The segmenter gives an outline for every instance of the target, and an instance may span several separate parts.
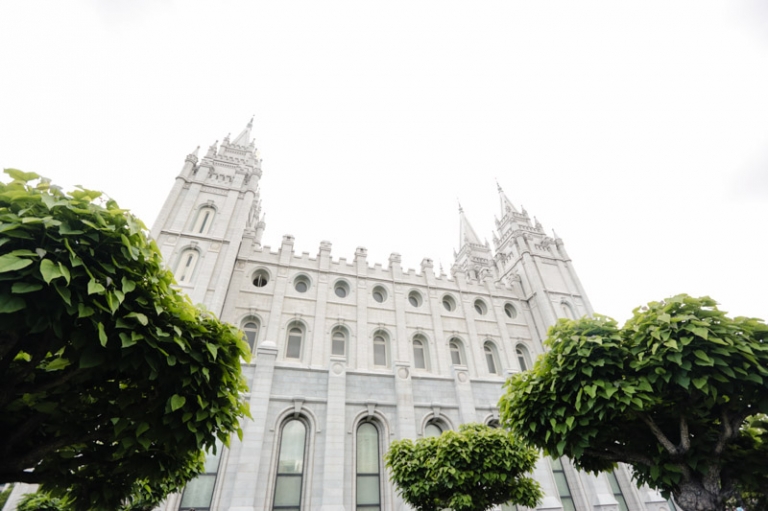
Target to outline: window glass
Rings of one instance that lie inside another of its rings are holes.
[[[378,334],[374,336],[374,365],[379,366],[387,366],[387,350],[386,339],[382,335]]]
[[[628,507],[622,491],[619,484],[614,472],[607,472],[606,474],[615,498],[618,502],[620,511],[628,511]]]
[[[204,206],[198,210],[195,222],[193,226],[192,232],[199,234],[206,234],[209,230],[211,223],[212,225],[213,218],[215,214],[215,209],[210,206]]]
[[[487,311],[487,307],[486,307],[485,303],[480,300],[476,300],[474,303],[474,308],[476,312],[480,315],[485,315]]]
[[[334,287],[334,291],[336,295],[340,298],[344,298],[348,295],[349,291],[349,287],[347,283],[343,281],[337,281]]]
[[[463,365],[461,350],[460,346],[458,341],[450,341],[449,346],[451,357],[451,361],[453,365]]]
[[[256,287],[262,287],[266,285],[269,281],[269,277],[268,273],[264,270],[257,270],[254,274],[252,283]]]
[[[299,509],[301,500],[306,432],[306,427],[303,422],[297,419],[292,419],[284,424],[282,431],[275,488],[275,493],[273,509]]]
[[[576,509],[561,461],[558,457],[550,459],[558,493],[564,511],[575,511]]]
[[[422,303],[422,298],[420,294],[416,291],[412,291],[408,296],[408,300],[411,306],[416,307],[420,307]]]
[[[453,299],[449,296],[445,296],[444,298],[443,296],[442,304],[445,309],[445,310],[450,311],[449,312],[454,310],[455,308],[455,303]]]
[[[332,355],[344,356],[346,352],[346,335],[344,331],[340,328],[333,331],[332,338]]]
[[[298,359],[301,355],[301,347],[303,335],[302,329],[297,327],[292,327],[289,331],[287,346],[286,351],[286,357]]]
[[[414,363],[414,367],[418,369],[426,369],[427,364],[426,363],[425,346],[422,340],[417,338],[413,340]]]
[[[356,467],[357,474],[356,481],[356,499],[357,509],[362,509],[373,511],[380,509],[380,473],[379,450],[379,437],[378,430],[372,423],[363,423],[358,427],[357,438]]]
[[[253,350],[258,336],[258,332],[259,326],[255,321],[249,321],[243,324],[242,329],[244,333],[244,339],[248,344],[252,352]]]
[[[306,292],[309,288],[309,282],[307,278],[303,276],[300,276],[295,279],[294,283],[294,287],[298,292],[302,293]]]
[[[433,422],[429,422],[425,427],[424,433],[424,437],[431,437],[440,436],[443,431],[440,426]]]
[[[385,289],[379,286],[378,286],[373,289],[372,295],[375,301],[379,303],[383,303],[386,299],[387,298],[387,294]]]
[[[516,353],[518,360],[519,365],[521,370],[525,371],[531,368],[532,366],[530,359],[530,356],[527,349],[523,346],[519,345],[516,348]]]
[[[193,249],[188,249],[181,253],[175,274],[178,282],[181,283],[188,282],[191,280],[199,255],[197,251]]]
[[[216,481],[218,468],[223,448],[221,443],[217,441],[215,453],[211,451],[206,454],[203,473],[191,480],[184,488],[179,509],[179,511],[187,511],[194,508],[198,511],[205,511],[209,509],[211,504]]]
[[[486,358],[489,373],[494,374],[498,374],[497,367],[497,363],[493,346],[491,346],[489,342],[484,345],[484,350]]]
[[[517,317],[517,312],[515,308],[512,304],[508,303],[507,303],[504,308],[505,313],[509,318],[513,319]]]

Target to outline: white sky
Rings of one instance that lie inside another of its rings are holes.
[[[187,154],[199,144],[202,151],[231,131],[234,137],[255,114],[253,131],[263,159],[262,198],[268,221],[264,243],[278,247],[283,234],[296,235],[296,250],[316,254],[321,239],[333,242],[332,256],[352,259],[356,245],[369,248],[369,261],[386,264],[390,252],[402,253],[404,266],[416,268],[425,256],[449,270],[458,241],[457,196],[478,234],[490,239],[498,208],[496,177],[512,201],[562,236],[595,309],[623,321],[635,306],[680,292],[711,295],[733,314],[768,318],[768,266],[768,3],[762,1],[682,2],[351,1],[211,2],[137,0],[7,1],[0,3],[0,166],[37,172],[68,188],[76,184],[105,191],[151,225]]]

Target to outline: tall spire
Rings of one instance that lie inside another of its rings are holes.
[[[248,123],[246,127],[235,139],[232,143],[233,145],[237,145],[245,147],[249,146],[251,143],[251,129],[253,125],[253,115],[251,119]]]
[[[501,209],[501,213],[502,217],[507,214],[508,210],[513,212],[517,212],[517,210],[509,199],[506,195],[497,180],[497,188],[500,198]]]
[[[463,210],[459,203],[460,227],[460,247],[467,243],[479,245],[483,245],[479,238],[472,227],[465,215]]]

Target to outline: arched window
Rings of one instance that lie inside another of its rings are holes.
[[[532,365],[529,353],[526,347],[522,345],[518,344],[516,347],[516,353],[519,365],[521,370],[524,371],[531,369]]]
[[[619,511],[628,511],[628,506],[622,490],[619,484],[618,480],[614,471],[606,472],[605,474],[611,487],[614,497],[617,501],[619,505]]]
[[[550,458],[554,477],[558,491],[560,500],[563,507],[563,511],[576,511],[576,509],[572,495],[565,474],[562,463],[560,458]]]
[[[346,356],[347,334],[347,330],[343,327],[338,326],[333,329],[332,334],[332,355],[341,356]]]
[[[300,419],[291,419],[283,425],[281,432],[280,448],[276,476],[273,509],[278,510],[300,510],[302,499],[303,471],[305,462],[306,432],[306,425]]]
[[[357,431],[356,460],[356,509],[361,510],[379,511],[381,507],[381,478],[379,432],[377,427],[373,423],[365,422],[359,425]]]
[[[286,358],[299,359],[301,358],[302,345],[304,334],[303,328],[300,324],[292,323],[288,329],[288,334],[286,346]]]
[[[199,254],[197,250],[191,248],[187,248],[181,254],[176,269],[175,274],[176,278],[179,283],[187,283],[191,281],[199,258]]]
[[[484,345],[484,351],[487,365],[489,373],[494,374],[500,374],[500,368],[497,355],[495,346],[490,342],[486,342]]]
[[[248,344],[252,352],[255,346],[258,339],[259,327],[259,320],[255,318],[246,318],[243,323],[241,329],[243,332],[243,338]]]
[[[424,426],[424,437],[434,437],[439,436],[445,431],[449,428],[441,421],[436,419],[432,419]]]
[[[413,339],[414,368],[419,369],[429,369],[428,345],[426,339],[421,335],[416,335]]]
[[[491,418],[487,423],[487,426],[491,428],[497,429],[501,428],[501,425],[499,420],[495,418]]]
[[[206,234],[209,230],[215,215],[215,209],[211,206],[203,206],[198,210],[196,219],[193,225],[192,232],[198,234]]]
[[[378,331],[374,335],[373,341],[374,355],[374,366],[379,366],[386,367],[389,365],[388,358],[388,337],[386,333]]]
[[[203,472],[188,483],[183,490],[179,511],[188,511],[194,509],[198,511],[206,511],[210,509],[219,465],[223,447],[221,442],[217,441],[214,449],[206,453]]]
[[[451,363],[454,365],[466,365],[464,356],[463,355],[463,347],[461,341],[453,337],[449,343],[449,347],[451,358]]]
[[[565,301],[561,302],[561,308],[565,317],[569,319],[576,319],[576,315],[573,308],[571,304]]]

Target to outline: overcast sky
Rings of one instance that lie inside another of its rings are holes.
[[[254,114],[253,132],[263,160],[262,198],[268,221],[263,243],[278,247],[283,234],[296,235],[296,250],[316,254],[321,240],[333,242],[332,256],[352,259],[357,245],[369,248],[369,261],[385,264],[391,252],[402,253],[404,267],[418,268],[422,257],[431,257],[448,272],[459,240],[457,197],[478,234],[490,240],[499,206],[495,179],[512,200],[562,237],[595,309],[624,321],[637,305],[681,292],[712,296],[733,314],[768,318],[768,3],[763,1],[683,2],[348,1],[203,2],[146,0],[5,1],[0,4],[0,165],[39,173],[68,188],[76,184],[104,191],[151,226],[189,151],[239,133]]]

